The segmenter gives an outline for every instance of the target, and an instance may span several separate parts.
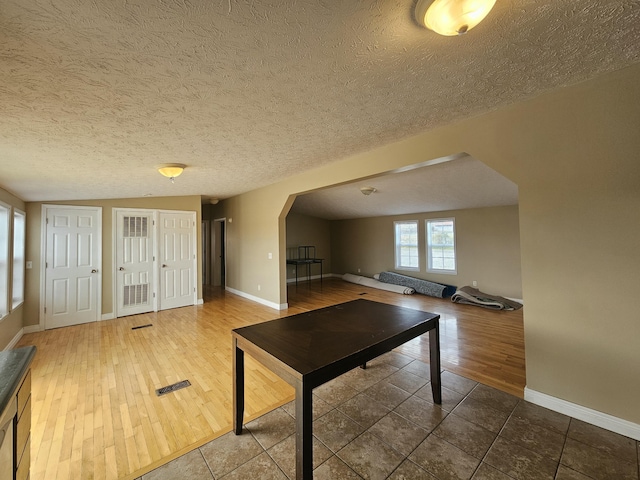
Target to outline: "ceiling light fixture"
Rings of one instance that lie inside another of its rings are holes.
[[[172,183],[174,183],[174,179],[180,175],[181,175],[186,166],[185,164],[175,163],[166,163],[155,166],[159,173],[166,177],[171,179]]]
[[[374,187],[361,187],[360,190],[365,196],[368,196],[377,191]]]
[[[484,19],[494,6],[496,0],[418,0],[415,10],[416,19],[420,25],[434,31],[439,34],[446,36],[453,36],[463,34],[475,27]]]

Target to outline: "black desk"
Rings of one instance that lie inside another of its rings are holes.
[[[296,436],[296,480],[310,480],[313,474],[312,447],[312,390],[317,387],[367,362],[420,335],[429,332],[431,385],[434,403],[441,404],[439,333],[439,315],[361,299],[341,304],[232,330],[233,352],[233,405],[234,433],[242,434],[244,410],[244,351],[285,380],[295,388]]]
[[[295,265],[296,287],[298,284],[298,267],[305,264],[306,268],[307,281],[311,282],[311,266],[314,264],[320,264],[320,277],[321,283],[323,276],[323,259],[315,257],[316,247],[312,245],[302,245],[297,247],[297,258],[291,258],[286,260],[286,264]]]
[[[323,272],[322,263],[324,259],[310,258],[308,259],[287,259],[286,262],[287,264],[296,265],[296,271],[295,273],[296,277],[296,287],[298,284],[298,266],[302,265],[306,265],[307,282],[311,282],[311,265],[318,263],[320,264],[320,279],[322,283]]]

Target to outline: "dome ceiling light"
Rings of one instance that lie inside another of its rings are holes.
[[[181,175],[186,166],[185,164],[175,163],[166,163],[155,166],[159,173],[168,178],[170,178],[172,183],[174,183],[174,179],[180,175]]]
[[[415,17],[419,24],[444,36],[451,36],[462,35],[476,26],[487,16],[495,4],[496,0],[418,0],[415,10]]]

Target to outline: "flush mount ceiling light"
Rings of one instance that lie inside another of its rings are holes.
[[[183,171],[186,167],[186,164],[174,163],[168,163],[164,164],[156,165],[156,168],[160,174],[171,179],[173,184],[175,177],[178,177]]]
[[[365,196],[368,196],[377,191],[374,187],[361,187],[360,190]]]
[[[463,34],[477,25],[484,19],[494,6],[496,0],[418,0],[415,10],[416,19],[420,25],[434,31],[439,34],[447,36],[454,36]]]

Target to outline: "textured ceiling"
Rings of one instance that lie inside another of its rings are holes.
[[[297,197],[291,210],[293,212],[333,220],[429,212],[510,205],[518,204],[518,186],[473,157],[465,156],[451,160],[398,173],[394,173],[321,190]],[[377,191],[366,196],[359,190],[363,187],[373,187]]]
[[[417,26],[412,17],[415,0],[270,0],[250,1],[228,0],[1,0],[0,11],[0,186],[28,201],[130,197],[150,195],[200,195],[225,198],[278,181],[285,177],[471,115],[476,115],[547,90],[569,85],[640,61],[640,3],[636,0],[499,0],[487,20],[463,37],[442,37]],[[157,173],[154,164],[179,161],[189,166],[173,185]]]

